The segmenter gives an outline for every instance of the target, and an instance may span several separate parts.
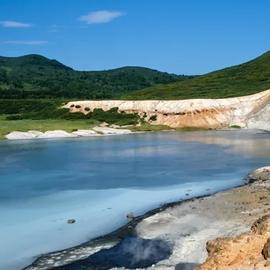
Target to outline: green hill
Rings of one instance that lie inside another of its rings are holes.
[[[142,90],[131,93],[124,96],[121,98],[128,99],[181,99],[204,98],[220,98],[240,96],[256,93],[270,88],[270,52],[268,52],[253,60],[243,64],[227,68],[190,79],[163,85],[158,85],[146,88]]]
[[[116,69],[104,71],[76,71],[71,68],[66,66],[55,60],[51,60],[39,55],[27,55],[20,57],[0,57],[0,99],[37,98],[49,98],[53,97],[62,98],[87,98],[92,99],[119,98],[120,96],[131,92],[158,84],[170,83],[187,79],[189,76],[179,76],[141,67],[124,67]]]

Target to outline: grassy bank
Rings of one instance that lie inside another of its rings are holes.
[[[14,121],[6,120],[2,115],[0,118],[0,139],[4,139],[4,136],[10,132],[15,131],[21,131],[36,130],[44,132],[50,130],[55,130],[59,129],[64,130],[69,132],[73,131],[77,129],[88,129],[98,124],[98,122],[97,121],[87,120],[89,121],[81,120],[70,120],[58,119],[36,120],[31,120],[27,119],[21,120],[12,120]]]
[[[88,129],[103,122],[107,122],[108,124],[125,125],[135,125],[140,122],[140,117],[136,114],[118,113],[118,108],[113,108],[106,112],[100,109],[97,109],[92,112],[90,112],[86,115],[82,113],[70,113],[68,109],[60,108],[64,104],[63,100],[55,100],[43,99],[35,100],[31,99],[29,100],[0,100],[0,137],[2,140],[7,133],[14,131],[24,131],[33,130],[44,131],[61,129],[67,131],[73,131],[77,129]]]

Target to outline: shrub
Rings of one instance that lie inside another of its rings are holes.
[[[88,107],[83,109],[90,112],[88,114],[84,114],[80,112],[71,113],[68,108],[59,108],[61,104],[60,101],[56,102],[51,101],[35,100],[18,100],[10,101],[6,100],[2,102],[0,99],[0,113],[9,115],[5,118],[8,120],[31,119],[34,120],[57,119],[72,120],[89,120],[101,122],[106,122],[110,124],[125,125],[133,125],[137,124],[140,118],[137,114],[128,114],[124,112],[119,113],[117,108],[113,108],[108,111],[104,111],[101,109],[95,109],[92,113]],[[80,106],[81,105],[76,105],[76,107]]]
[[[239,129],[240,129],[242,128],[238,125],[233,125],[231,126],[230,127],[230,128]]]
[[[156,121],[157,119],[157,115],[153,115],[148,119],[151,121]]]

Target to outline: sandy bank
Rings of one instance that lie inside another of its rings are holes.
[[[62,252],[56,252],[40,258],[31,266],[25,269],[30,270],[52,269],[57,266],[62,270],[66,270],[75,269],[80,270],[87,266],[91,267],[87,261],[87,257],[101,249],[113,246],[128,235],[135,235],[140,238],[154,240],[158,239],[170,243],[173,247],[171,255],[166,259],[158,262],[153,266],[148,269],[171,269],[184,270],[193,269],[203,263],[207,258],[206,244],[210,240],[220,237],[232,237],[247,232],[252,224],[259,218],[270,212],[270,208],[269,204],[270,198],[270,185],[269,168],[266,168],[267,172],[265,175],[265,169],[261,169],[250,175],[249,178],[251,183],[247,185],[223,192],[218,193],[212,196],[194,199],[180,203],[171,204],[152,211],[141,217],[136,218],[126,226],[109,235],[90,242],[75,248],[69,249]],[[201,268],[202,270],[207,269],[241,269],[239,268]],[[62,268],[61,265],[67,265]]]

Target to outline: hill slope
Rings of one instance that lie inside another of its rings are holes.
[[[270,88],[270,52],[268,52],[253,60],[243,64],[231,67],[193,78],[189,80],[181,81],[164,85],[160,85],[154,86],[123,96],[124,99],[137,99],[141,100],[146,99],[181,99],[204,98],[220,98],[242,96],[256,93]]]
[[[126,93],[159,84],[168,83],[186,79],[186,76],[179,76],[141,67],[125,67],[117,69],[104,71],[76,71],[66,66],[55,60],[51,60],[39,55],[27,55],[20,57],[0,57],[0,98],[40,98],[53,97],[76,98],[87,98],[91,99],[106,98],[116,98]]]

